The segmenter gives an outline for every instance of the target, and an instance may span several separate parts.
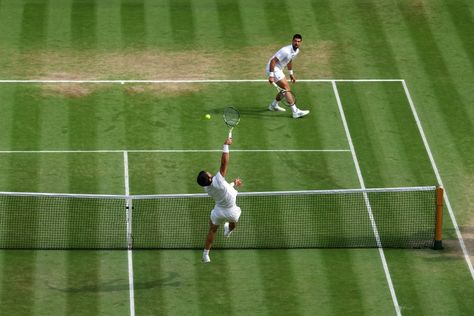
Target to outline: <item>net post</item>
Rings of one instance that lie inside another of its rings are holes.
[[[434,250],[439,250],[443,249],[442,240],[442,232],[443,210],[443,196],[444,190],[442,186],[437,186],[436,189],[436,210],[435,229],[435,233]]]

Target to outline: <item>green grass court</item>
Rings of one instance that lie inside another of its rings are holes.
[[[234,105],[241,111],[242,119],[234,134],[228,178],[241,177],[244,182],[241,192],[361,188],[360,178],[368,188],[436,185],[441,179],[449,198],[449,208],[445,205],[443,234],[444,250],[382,249],[217,249],[211,251],[212,264],[201,264],[201,250],[0,250],[0,315],[470,315],[474,313],[473,237],[474,144],[472,139],[474,118],[473,65],[474,48],[471,39],[474,5],[464,0],[445,1],[303,0],[284,1],[150,0],[0,0],[0,191],[111,194],[134,194],[202,193],[195,180],[198,170],[218,170],[221,146],[228,132],[220,116],[224,107]],[[286,113],[269,112],[266,107],[276,91],[265,82],[264,66],[270,56],[297,32],[303,34],[303,45],[293,67],[299,81],[294,86],[300,108],[312,110],[306,118],[295,120]],[[461,248],[455,226],[459,227],[465,248]],[[361,171],[359,178],[350,143]]]

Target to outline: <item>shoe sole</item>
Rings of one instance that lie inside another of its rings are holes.
[[[273,107],[268,107],[269,112],[270,111],[279,112],[286,112],[286,109],[283,108],[277,109]]]
[[[298,119],[296,118],[301,118],[309,114],[309,111],[308,113],[301,115],[297,116],[293,116],[293,118]]]

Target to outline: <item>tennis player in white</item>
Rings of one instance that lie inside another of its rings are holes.
[[[287,67],[291,82],[296,83],[296,78],[294,74],[292,62],[295,57],[299,54],[302,41],[302,36],[299,34],[295,34],[292,40],[292,44],[282,48],[271,57],[266,66],[266,73],[270,84],[276,83],[281,88],[287,91],[291,91],[291,89],[283,71],[284,68]],[[290,106],[293,118],[299,118],[309,114],[309,110],[301,110],[297,108],[296,104],[291,104]],[[271,111],[286,111],[286,109],[279,106],[280,96],[278,93],[275,98],[268,108]]]
[[[243,182],[238,178],[229,184],[225,179],[230,156],[229,151],[229,147],[232,143],[232,139],[228,137],[224,143],[220,169],[215,176],[206,171],[202,171],[198,174],[197,181],[204,189],[215,201],[215,205],[210,216],[210,225],[203,253],[202,260],[205,263],[210,262],[209,252],[215,237],[217,230],[220,225],[224,224],[224,236],[228,238],[235,228],[241,213],[241,209],[236,204],[237,191],[233,186],[240,186]]]

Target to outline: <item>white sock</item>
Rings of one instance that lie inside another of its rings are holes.
[[[294,104],[290,106],[293,113],[294,113],[298,111],[298,107],[297,109],[296,104]]]
[[[279,105],[277,100],[275,99],[274,101],[273,99],[272,106],[276,106]]]
[[[209,250],[205,249],[204,248],[203,255],[203,256],[208,255],[209,255]]]

